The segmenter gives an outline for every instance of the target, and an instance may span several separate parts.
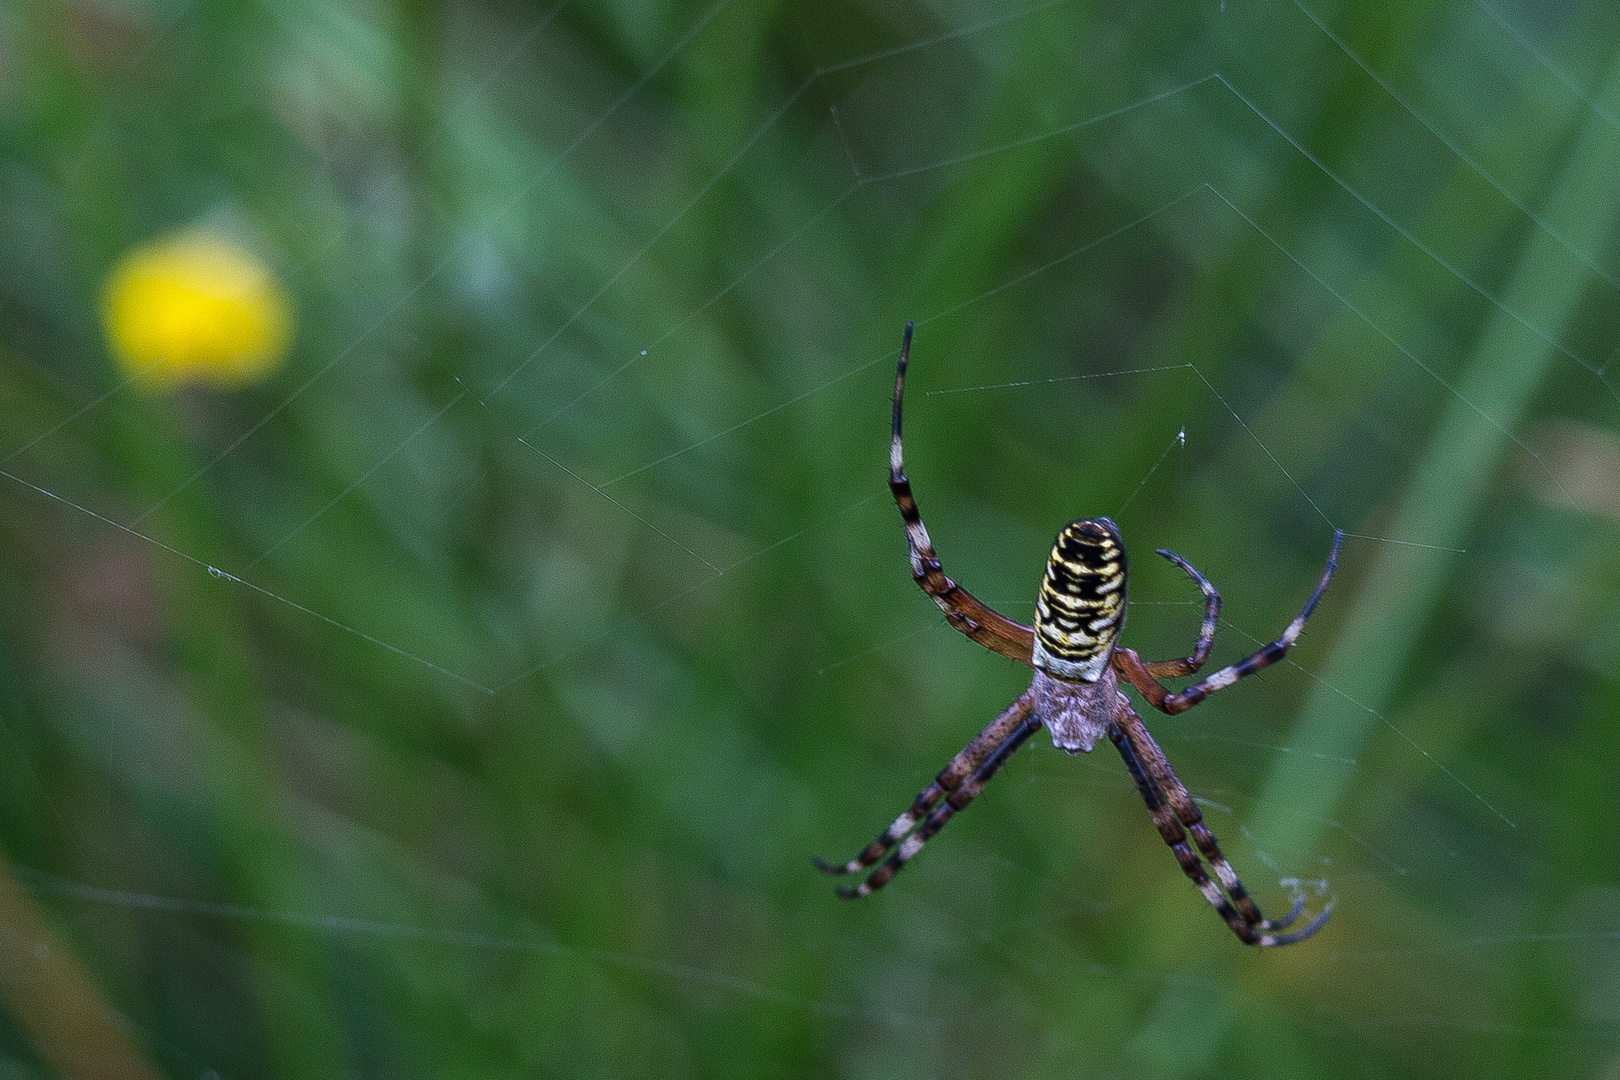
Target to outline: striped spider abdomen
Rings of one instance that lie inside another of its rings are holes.
[[[1126,591],[1126,554],[1118,529],[1110,519],[1104,517],[1074,521],[1059,532],[1047,562],[1037,601],[1032,658],[1034,668],[1061,679],[1095,682],[1109,665],[1110,656],[1124,619]]]

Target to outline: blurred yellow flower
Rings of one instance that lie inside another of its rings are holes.
[[[230,390],[256,382],[273,372],[285,354],[291,330],[291,303],[264,263],[250,252],[219,233],[195,227],[152,240],[126,255],[109,275],[102,300],[107,335],[121,368],[142,383],[159,389],[193,382]]]

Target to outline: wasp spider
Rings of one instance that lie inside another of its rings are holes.
[[[1205,617],[1191,657],[1150,663],[1116,641],[1125,614],[1126,555],[1118,528],[1107,518],[1077,520],[1058,533],[1038,594],[1034,628],[1015,623],[988,608],[944,574],[903,470],[901,432],[902,397],[913,328],[908,322],[898,364],[893,403],[890,486],[904,523],[914,578],[943,611],[950,625],[981,645],[1034,669],[1033,683],[958,754],[879,837],[846,864],[814,860],[824,872],[842,875],[871,871],[862,883],[839,891],[844,897],[864,897],[883,887],[955,813],[967,805],[1020,746],[1043,725],[1050,730],[1055,745],[1069,753],[1089,752],[1104,737],[1117,747],[1157,829],[1187,875],[1243,942],[1261,947],[1291,944],[1315,934],[1331,913],[1332,903],[1299,929],[1279,934],[1296,921],[1304,905],[1300,896],[1286,918],[1267,920],[1247,893],[1180,779],[1120,688],[1122,676],[1154,707],[1172,716],[1281,659],[1296,642],[1334,572],[1342,534],[1336,532],[1323,575],[1301,611],[1276,642],[1176,693],[1157,680],[1195,674],[1208,658],[1221,604],[1217,590],[1191,563],[1168,551],[1157,551],[1195,581],[1205,596]]]

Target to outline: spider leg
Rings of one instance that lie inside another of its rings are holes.
[[[1331,902],[1303,928],[1286,934],[1271,933],[1293,924],[1303,907],[1303,897],[1297,898],[1287,917],[1274,921],[1266,920],[1242,885],[1185,788],[1145,726],[1129,705],[1123,703],[1109,736],[1119,750],[1155,824],[1186,874],[1242,941],[1264,948],[1294,943],[1315,934],[1333,910]],[[1210,879],[1200,858],[1200,853],[1214,871],[1220,885]],[[1198,853],[1188,843],[1189,832]]]
[[[1033,630],[997,614],[945,575],[921,516],[903,467],[901,428],[903,389],[914,325],[908,321],[898,362],[893,403],[889,485],[904,523],[914,579],[942,610],[951,626],[979,644],[1027,666],[1032,664]]]
[[[1193,654],[1188,658],[1145,663],[1144,667],[1152,678],[1180,677],[1195,674],[1207,660],[1216,630],[1221,606],[1221,599],[1217,590],[1196,568],[1179,556],[1167,550],[1157,548],[1156,553],[1178,566],[1199,586],[1205,597],[1205,613]]]
[[[1250,921],[1240,914],[1209,877],[1202,863],[1187,842],[1187,836],[1178,819],[1145,771],[1123,727],[1117,726],[1108,734],[1121,754],[1153,821],[1165,842],[1172,850],[1185,873],[1245,943],[1257,944],[1259,937]]]
[[[1335,534],[1323,575],[1302,609],[1279,638],[1237,663],[1221,669],[1179,692],[1172,693],[1155,681],[1153,665],[1142,662],[1133,650],[1118,649],[1114,655],[1114,665],[1158,710],[1174,715],[1198,704],[1212,693],[1232,685],[1244,677],[1259,671],[1281,659],[1296,642],[1334,573],[1343,535],[1340,529]],[[1206,625],[1210,621],[1206,607]]]
[[[824,872],[835,875],[858,873],[877,863],[919,823],[942,797],[955,790],[978,769],[988,755],[1004,742],[1025,719],[1033,706],[1033,692],[1027,691],[998,716],[942,769],[931,784],[920,792],[910,807],[856,857],[843,864],[832,864],[818,856],[812,856],[813,863]]]
[[[1143,661],[1136,651],[1124,646],[1116,646],[1110,658],[1110,663],[1114,670],[1132,684],[1153,707],[1168,712],[1165,703],[1172,692],[1156,680],[1148,663]]]
[[[1028,738],[1042,727],[1042,721],[1037,717],[1026,715],[1005,739],[979,764],[970,777],[955,788],[931,811],[921,827],[908,837],[859,885],[839,890],[839,896],[850,899],[864,897],[882,888],[946,823],[954,814],[973,800],[993,776]]]

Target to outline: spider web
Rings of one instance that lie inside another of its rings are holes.
[[[436,1071],[891,1074],[1596,1074],[1620,1068],[1613,976],[1620,921],[1612,861],[1588,839],[1613,767],[1615,437],[1616,38],[1598,10],[1442,2],[1396,17],[1306,2],[1106,11],[1058,0],[1016,9],[773,12],[730,0],[641,19],[605,5],[449,9],[424,33],[356,7],[277,16],[267,122],[294,137],[286,177],[210,164],[229,196],[132,205],[157,225],[220,213],[279,253],[303,314],[299,351],[281,380],[235,398],[154,400],[110,378],[68,282],[7,280],[14,400],[0,453],[16,560],[11,648],[3,818],[21,889],[0,915],[44,909],[142,1056],[179,1075]],[[907,417],[908,468],[948,573],[1023,622],[1052,532],[1073,516],[1113,515],[1135,554],[1127,642],[1152,658],[1186,654],[1201,603],[1156,546],[1192,559],[1227,599],[1213,665],[1270,641],[1308,593],[1335,528],[1348,534],[1336,581],[1290,660],[1177,718],[1147,717],[1252,892],[1273,909],[1297,892],[1338,907],[1318,940],[1257,958],[1236,947],[1157,841],[1120,761],[1031,746],[878,899],[841,906],[806,861],[860,846],[1021,686],[1019,671],[952,634],[910,582],[883,478],[892,367],[905,319],[918,325]],[[132,133],[208,27],[200,11],[149,18],[117,75],[149,95],[98,122]],[[108,236],[51,212],[39,160],[17,155],[11,236]],[[11,1059],[64,1067],[26,1008],[27,978],[7,996]],[[88,136],[60,176],[93,192],[98,143]]]

